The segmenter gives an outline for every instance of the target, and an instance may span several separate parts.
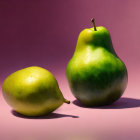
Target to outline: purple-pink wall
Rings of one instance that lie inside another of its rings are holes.
[[[104,26],[110,31],[115,50],[120,57],[125,63],[128,69],[129,75],[133,77],[132,71],[136,71],[134,74],[140,70],[140,66],[139,62],[140,56],[139,54],[140,50],[140,0],[71,0],[40,0],[42,1],[36,0],[1,0],[0,3],[0,77],[1,81],[8,75],[12,72],[25,67],[35,65],[41,66],[49,70],[54,73],[57,71],[65,72],[66,65],[72,56],[75,48],[77,39],[79,32],[86,28],[93,27],[90,20],[93,16],[96,20],[96,26]]]

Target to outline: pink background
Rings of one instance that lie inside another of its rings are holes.
[[[43,67],[51,71],[55,76],[59,83],[60,88],[66,98],[72,100],[70,105],[65,104],[53,113],[47,116],[39,118],[27,118],[19,115],[14,112],[11,112],[11,108],[6,103],[0,94],[0,140],[54,140],[58,139],[65,140],[122,140],[126,139],[129,140],[140,140],[140,134],[140,86],[139,87],[140,79],[140,62],[139,64],[140,56],[140,0],[68,0],[70,1],[62,0],[53,1],[55,0],[27,0],[29,1],[21,0],[1,0],[0,5],[0,82],[1,86],[3,81],[8,75],[17,70],[34,65]],[[122,98],[112,105],[101,108],[86,108],[77,103],[70,90],[65,75],[66,65],[72,56],[75,48],[78,35],[83,29],[92,27],[90,20],[93,16],[96,20],[96,26],[105,26],[111,34],[114,48],[119,56],[125,63],[127,67],[129,76],[129,80],[127,88]]]

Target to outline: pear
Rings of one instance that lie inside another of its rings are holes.
[[[16,111],[21,114],[28,116],[39,116],[50,113],[56,109],[64,103],[70,103],[70,101],[66,100],[63,96],[58,86],[58,84],[54,76],[47,70],[43,68],[35,66],[30,67],[20,70],[13,73],[5,79],[2,88],[2,90],[4,98],[9,105]]]
[[[108,105],[120,98],[126,88],[128,80],[128,76],[126,67],[124,63],[122,61],[117,55],[113,47],[111,39],[110,34],[106,28],[101,26],[97,27],[95,25],[94,19],[92,19],[93,27],[88,29],[84,29],[79,35],[76,47],[74,54],[72,58],[67,65],[66,74],[69,84],[70,87],[73,94],[80,102],[86,106],[101,106]]]

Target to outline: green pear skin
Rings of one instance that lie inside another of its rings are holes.
[[[120,59],[114,51],[110,35],[108,31],[105,27],[99,26],[101,27],[96,27],[94,26],[93,28],[85,29],[79,35],[76,47],[74,54],[72,58],[67,65],[66,74],[69,84],[70,87],[73,94],[80,102],[86,106],[92,107],[93,106],[101,106],[108,105],[120,98],[126,88],[128,80],[128,76],[126,67],[124,63]]]
[[[16,111],[21,114],[28,116],[38,116],[50,113],[56,109],[64,103],[70,103],[68,100],[64,99],[64,98],[58,86],[58,84],[54,76],[47,70],[43,68],[35,66],[30,67],[20,70],[15,72],[8,76],[5,80],[2,87],[2,90],[4,98],[9,105]]]

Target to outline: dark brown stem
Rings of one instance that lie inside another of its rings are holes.
[[[91,21],[93,25],[95,31],[97,31],[95,23],[95,19],[93,18],[92,17]]]
[[[64,99],[64,103],[70,104],[70,101],[66,99]]]

